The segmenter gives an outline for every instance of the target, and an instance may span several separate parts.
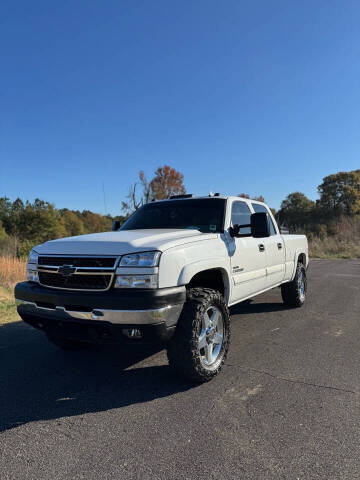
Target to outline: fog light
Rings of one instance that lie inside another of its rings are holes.
[[[38,274],[37,270],[35,270],[28,268],[27,271],[27,281],[36,282],[38,283],[39,281]]]
[[[142,338],[142,335],[140,330],[138,329],[122,329],[122,333],[129,338],[134,339],[138,339]]]
[[[158,274],[145,274],[143,275],[118,275],[115,283],[115,287],[120,288],[152,288],[154,289],[158,287]]]

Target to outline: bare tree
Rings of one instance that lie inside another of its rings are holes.
[[[155,172],[154,178],[149,182],[146,177],[144,171],[141,170],[138,175],[138,180],[131,186],[125,201],[122,201],[122,209],[127,216],[137,210],[142,205],[147,203],[153,199],[159,200],[168,198],[172,195],[181,194],[185,193],[185,188],[183,184],[183,174],[170,166],[165,165],[164,167],[159,167]]]
[[[150,184],[147,180],[144,171],[141,170],[138,175],[139,179],[130,187],[128,195],[126,197],[127,201],[122,201],[122,210],[128,215],[136,210],[144,204],[149,202],[151,198],[151,188]]]

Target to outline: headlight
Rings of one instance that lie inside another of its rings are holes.
[[[156,251],[150,252],[144,252],[133,254],[124,255],[121,259],[119,267],[153,267],[158,266],[160,256],[160,252]]]
[[[150,274],[148,275],[118,275],[116,278],[115,287],[118,288],[154,288],[154,289],[158,287],[158,274]]]
[[[38,274],[37,270],[38,258],[38,254],[35,250],[31,250],[31,251],[29,255],[27,267],[26,271],[26,275],[27,281],[35,282],[39,282]]]
[[[29,253],[28,263],[31,264],[37,264],[38,262],[38,254],[35,250],[31,250],[30,255]]]

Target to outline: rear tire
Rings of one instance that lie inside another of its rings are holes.
[[[57,336],[48,334],[47,335],[48,340],[59,348],[65,351],[75,351],[85,349],[89,347],[89,346],[90,345],[85,342],[78,341]]]
[[[182,376],[198,383],[208,382],[219,373],[226,358],[230,342],[230,318],[228,309],[220,292],[207,288],[192,288],[187,291],[187,300],[182,310],[174,336],[167,345],[167,353],[170,367]]]
[[[292,308],[301,307],[305,303],[307,290],[307,284],[306,269],[302,263],[298,263],[297,266],[294,278],[292,281],[281,285],[281,292],[283,301],[285,305]]]

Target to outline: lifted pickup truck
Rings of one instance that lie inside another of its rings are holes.
[[[89,343],[123,341],[131,342],[160,341],[166,345],[170,365],[178,372],[190,379],[200,382],[208,381],[218,373],[227,356],[230,339],[230,320],[228,307],[280,285],[284,303],[290,307],[301,307],[305,301],[307,288],[308,246],[304,235],[282,235],[269,208],[262,202],[216,195],[207,197],[180,196],[143,205],[118,229],[115,222],[115,231],[73,237],[46,242],[34,248],[30,254],[27,267],[27,282],[16,284],[15,291],[18,312],[24,321],[45,332],[49,340],[63,349],[76,349]]]

